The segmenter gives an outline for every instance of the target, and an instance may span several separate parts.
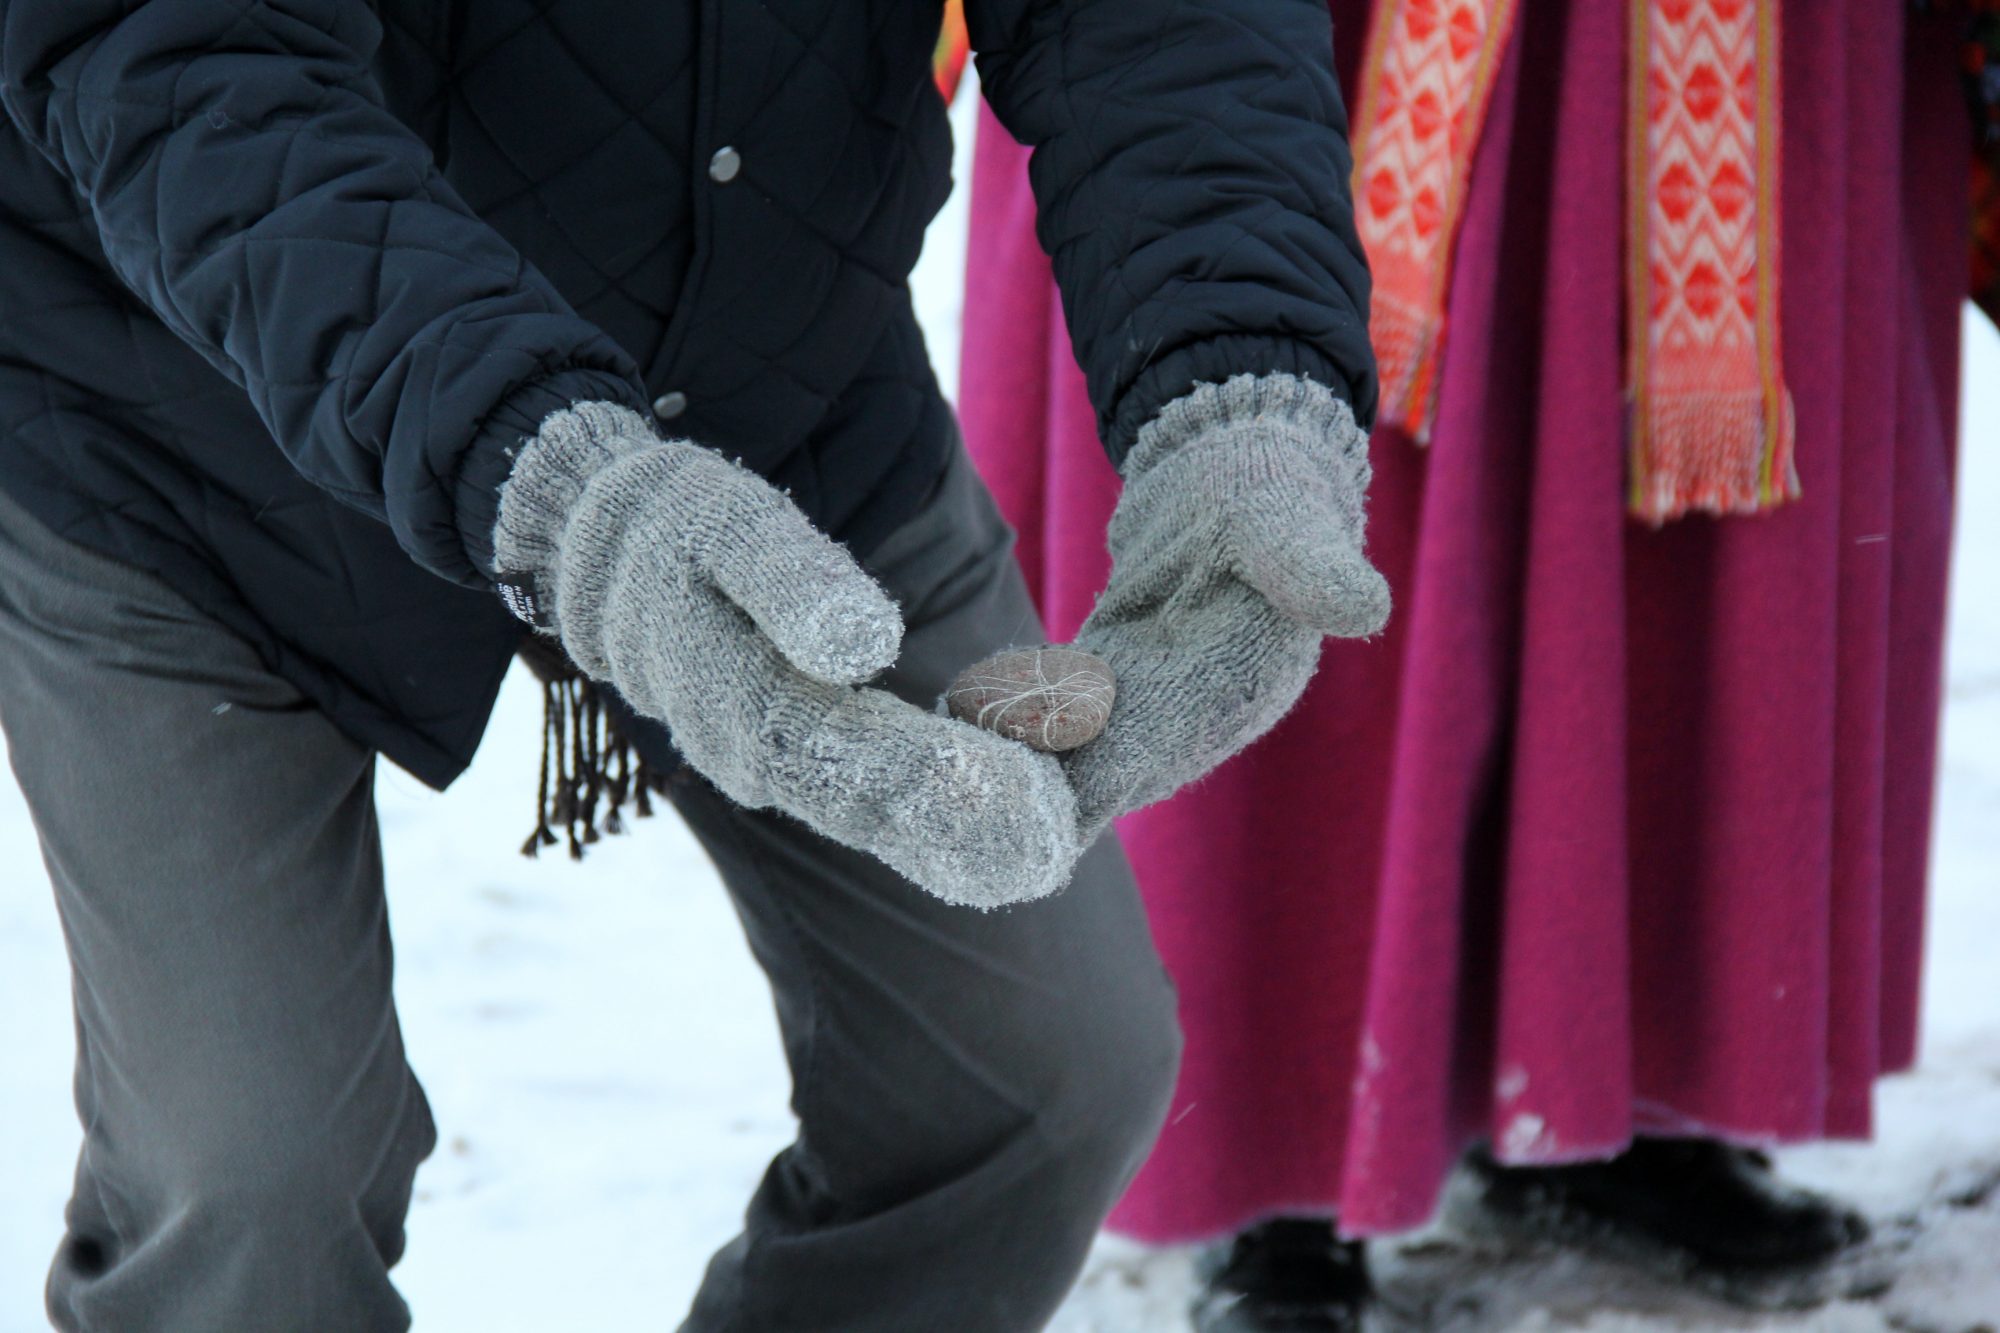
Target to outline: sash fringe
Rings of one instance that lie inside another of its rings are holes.
[[[555,646],[532,634],[518,654],[542,682],[544,694],[543,740],[534,829],[520,848],[523,856],[536,858],[543,848],[566,842],[572,860],[582,860],[589,845],[626,831],[625,808],[630,803],[636,818],[653,816],[652,796],[665,794],[670,773],[653,767],[619,727],[598,685],[587,677]]]

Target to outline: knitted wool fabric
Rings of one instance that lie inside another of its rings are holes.
[[[1125,488],[1107,531],[1114,567],[1107,587],[1076,642],[1112,664],[1119,691],[1104,735],[1064,758],[1088,836],[1119,814],[1164,798],[1209,771],[1268,730],[1294,705],[1316,667],[1322,637],[1364,637],[1380,630],[1390,610],[1389,587],[1364,555],[1367,440],[1346,403],[1319,384],[1291,375],[1244,376],[1201,387],[1166,407],[1142,432],[1124,467]]]
[[[577,664],[596,678],[609,676],[602,616],[625,564],[616,557],[633,537],[653,537],[682,556],[681,574],[705,573],[723,594],[752,615],[792,663],[819,681],[842,684],[867,679],[895,661],[902,625],[896,606],[842,548],[815,529],[784,496],[758,476],[710,451],[685,442],[664,442],[629,408],[588,402],[551,416],[513,468],[497,534],[510,545],[495,548],[503,567],[558,574],[543,585]],[[657,701],[627,696],[642,712]],[[601,558],[559,559],[563,550]]]
[[[521,453],[502,492],[494,550],[502,569],[531,575],[568,653],[588,674],[613,685],[633,708],[666,724],[689,763],[733,799],[750,808],[778,808],[837,841],[876,856],[929,892],[948,901],[986,908],[1046,895],[1062,887],[1081,849],[1074,800],[1055,759],[952,719],[933,715],[861,683],[894,662],[902,625],[894,604],[851,558],[766,481],[698,445],[657,439],[642,417],[612,404],[584,404],[552,415]]]

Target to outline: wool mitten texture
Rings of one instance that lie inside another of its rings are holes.
[[[1322,386],[1297,376],[1278,374],[1203,385],[1171,403],[1143,429],[1123,468],[1125,487],[1107,532],[1114,566],[1107,588],[1076,638],[1077,645],[1105,659],[1116,672],[1117,697],[1104,734],[1063,758],[1088,839],[1119,814],[1160,800],[1208,772],[1272,727],[1296,703],[1315,669],[1324,636],[1363,637],[1379,632],[1390,612],[1390,588],[1364,555],[1364,502],[1370,475],[1366,438],[1347,404]]]
[[[637,413],[611,404],[585,403],[551,415],[522,450],[501,493],[494,551],[501,570],[529,574],[564,647],[582,670],[614,687],[633,708],[664,723],[688,762],[737,803],[787,813],[836,841],[871,854],[943,900],[984,908],[1041,897],[1063,887],[1082,848],[1074,799],[1056,759],[959,721],[924,711],[864,682],[894,663],[903,630],[896,605],[855,560],[768,482],[711,450],[683,441],[661,441]]]

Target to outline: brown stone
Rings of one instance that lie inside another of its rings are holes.
[[[1073,750],[1100,735],[1109,718],[1115,695],[1115,680],[1108,663],[1075,648],[1053,646],[1005,651],[968,668],[955,679],[944,697],[951,715],[1048,753]]]

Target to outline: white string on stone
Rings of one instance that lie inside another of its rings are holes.
[[[1116,689],[1113,671],[1103,660],[1073,647],[1047,646],[1006,651],[970,666],[955,679],[944,696],[945,708],[955,717],[1047,753],[1059,753],[1075,749],[1100,735],[1109,719]]]

